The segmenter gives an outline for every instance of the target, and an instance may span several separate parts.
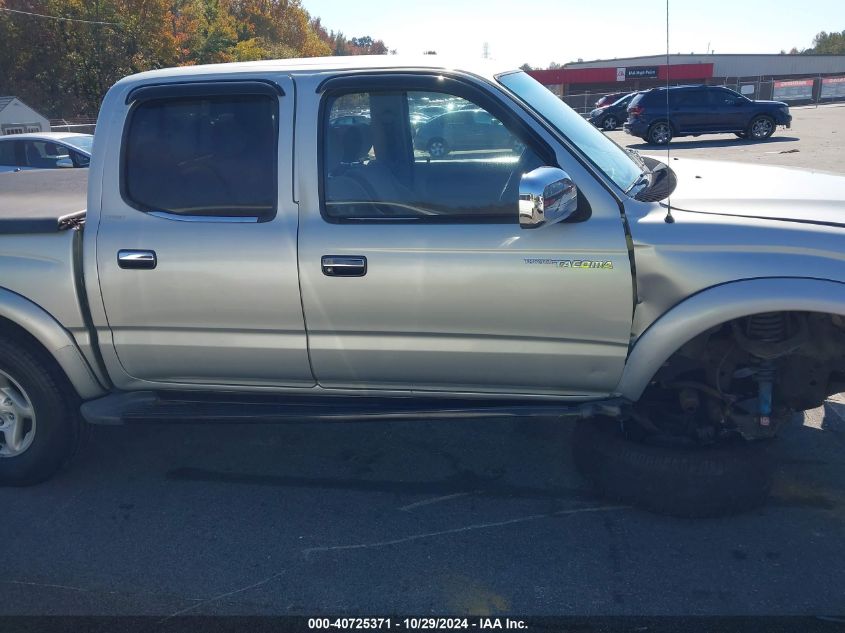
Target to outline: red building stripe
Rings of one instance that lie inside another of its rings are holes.
[[[545,85],[570,84],[603,84],[616,82],[616,66],[611,67],[562,69],[550,70],[538,70],[528,71],[530,75]],[[669,81],[692,80],[703,80],[713,77],[713,63],[694,64],[658,65],[658,79],[667,80],[667,73]],[[631,66],[635,68],[644,66]]]

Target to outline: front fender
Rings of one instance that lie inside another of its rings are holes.
[[[88,399],[102,395],[106,391],[98,382],[69,332],[45,310],[24,297],[7,289],[0,288],[0,318],[5,318],[26,331],[35,338],[54,359],[65,374],[81,398]]]
[[[705,289],[679,303],[662,315],[641,335],[632,348],[616,391],[621,396],[633,401],[639,399],[651,379],[672,354],[693,338],[711,328],[731,320],[753,314],[778,311],[801,311],[845,315],[845,284],[834,281],[805,278],[762,278],[731,282]]]

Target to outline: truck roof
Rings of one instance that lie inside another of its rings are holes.
[[[54,232],[76,224],[84,220],[87,197],[88,168],[36,170],[2,173],[0,179],[0,233],[21,233]]]
[[[489,60],[451,58],[434,55],[411,56],[387,55],[361,55],[357,56],[339,56],[270,60],[176,67],[149,71],[128,76],[117,84],[132,83],[164,78],[185,77],[212,74],[230,74],[283,71],[294,74],[322,72],[327,71],[409,69],[461,70],[487,77],[491,77],[496,74],[519,69]]]

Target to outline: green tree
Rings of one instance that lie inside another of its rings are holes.
[[[0,94],[16,95],[51,118],[96,114],[103,96],[110,86],[125,75],[168,66],[338,54],[387,54],[385,42],[366,36],[349,40],[340,32],[326,31],[319,18],[312,19],[299,0],[0,0],[0,6],[62,19],[54,19],[0,11]]]
[[[803,52],[813,54],[837,54],[835,55],[845,54],[845,29],[841,32],[833,32],[829,33],[822,31],[815,36],[813,42],[813,47]]]

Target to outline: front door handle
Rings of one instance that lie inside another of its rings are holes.
[[[364,276],[367,271],[367,262],[366,257],[360,256],[331,256],[327,255],[322,257],[321,262],[323,274],[327,276],[348,277],[353,277]]]
[[[117,258],[118,266],[123,269],[154,269],[157,265],[157,257],[155,251],[149,250],[139,250],[123,249],[118,251]]]

